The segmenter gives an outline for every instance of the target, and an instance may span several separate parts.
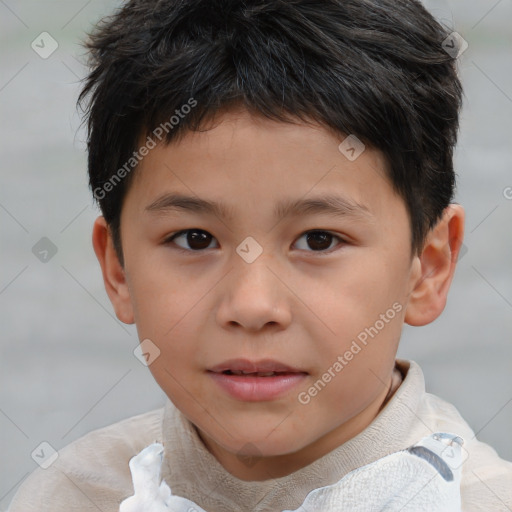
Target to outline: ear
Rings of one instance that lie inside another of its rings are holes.
[[[134,317],[129,290],[126,280],[125,273],[115,250],[110,230],[103,216],[101,216],[96,219],[93,228],[92,241],[95,252],[101,267],[105,288],[119,320],[127,324],[134,324]]]
[[[441,314],[445,307],[448,293],[454,274],[464,235],[464,222],[465,214],[461,205],[451,204],[444,210],[442,218],[429,232],[421,254],[414,257],[417,261],[412,264],[421,271],[414,277],[404,320],[411,326],[421,326],[432,322]]]

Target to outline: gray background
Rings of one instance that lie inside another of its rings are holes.
[[[0,183],[0,307],[2,323],[0,353],[0,511],[6,508],[20,482],[37,466],[30,454],[43,440],[58,449],[91,430],[162,405],[164,397],[147,370],[132,354],[138,339],[134,327],[121,324],[116,319],[103,287],[99,268],[90,241],[91,226],[98,213],[87,186],[84,134],[75,107],[79,78],[84,75],[79,41],[100,15],[110,12],[116,2],[93,0],[0,0],[1,40],[0,85],[1,160]],[[434,13],[462,35],[470,46],[458,61],[467,94],[455,164],[460,178],[456,200],[465,206],[467,217],[465,245],[468,251],[460,261],[445,312],[434,324],[421,328],[405,327],[399,356],[416,360],[425,371],[428,390],[454,403],[482,440],[494,446],[503,458],[512,460],[512,279],[511,202],[503,192],[512,185],[511,121],[512,113],[512,0],[489,1],[426,1]],[[31,49],[31,43],[42,32],[47,30],[60,46],[48,59],[42,59]],[[50,238],[58,252],[44,264],[31,250],[42,237]]]

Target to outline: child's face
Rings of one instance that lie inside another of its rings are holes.
[[[286,465],[286,459],[311,462],[311,454],[326,453],[364,428],[375,416],[388,391],[409,295],[418,276],[416,259],[411,259],[411,231],[404,201],[394,193],[384,171],[385,163],[380,153],[368,148],[353,163],[337,148],[342,140],[322,128],[273,122],[241,112],[224,113],[212,130],[188,133],[180,142],[154,148],[142,161],[123,204],[121,227],[129,308],[122,320],[136,322],[140,340],[150,339],[161,352],[149,367],[160,386],[187,418],[197,426],[208,447],[236,473],[250,478],[236,455],[284,456],[274,460]],[[300,370],[279,393],[284,377],[219,377],[228,383],[224,387],[210,370],[226,361],[241,358],[254,362],[270,359]],[[313,207],[282,217],[276,216],[277,204],[329,198],[336,196],[353,206],[342,206],[338,214]],[[165,207],[166,197],[173,193],[220,204],[229,216],[221,217],[202,209]],[[173,243],[167,240],[181,230],[202,230],[177,237]],[[308,236],[311,230],[324,232]]]

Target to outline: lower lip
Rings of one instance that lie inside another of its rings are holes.
[[[229,375],[221,373],[217,373],[209,371],[210,376],[220,387],[234,398],[239,400],[251,402],[260,401],[267,401],[279,398],[297,386],[302,383],[307,374],[303,373],[295,373],[279,374],[275,376],[262,377],[254,376]]]

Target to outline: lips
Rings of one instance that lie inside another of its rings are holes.
[[[232,359],[219,364],[209,369],[209,371],[216,373],[222,373],[228,375],[246,375],[264,377],[268,377],[285,374],[300,373],[306,374],[307,372],[272,359],[265,359],[257,361],[251,361],[247,359],[240,359]]]
[[[208,374],[217,387],[231,398],[239,401],[250,402],[259,402],[276,400],[284,397],[303,384],[309,373],[302,370],[271,359],[252,361],[245,359],[232,359],[217,365],[208,370]]]
[[[246,376],[251,375],[249,376],[266,377],[273,376],[281,374],[283,372],[251,372],[227,370],[221,373],[228,375]]]

